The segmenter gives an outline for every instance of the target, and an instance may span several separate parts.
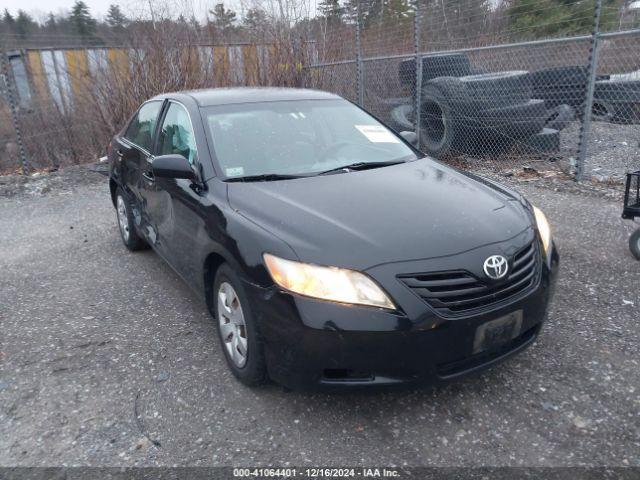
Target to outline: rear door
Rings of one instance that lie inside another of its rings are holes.
[[[138,227],[145,236],[149,235],[148,227],[148,216],[146,210],[146,202],[143,194],[147,183],[154,180],[149,174],[152,157],[152,146],[158,119],[163,103],[160,99],[144,103],[133,117],[123,135],[118,138],[116,151],[121,167],[121,179],[133,204],[134,219]]]

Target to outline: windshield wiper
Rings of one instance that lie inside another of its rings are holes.
[[[318,173],[318,175],[334,174],[335,173],[353,171],[364,170],[382,167],[399,164],[406,162],[399,160],[393,160],[395,161],[375,162],[358,162],[351,164],[338,167],[331,169]]]
[[[284,180],[302,178],[307,175],[295,175],[285,174],[270,173],[266,174],[251,175],[238,177],[233,177],[226,180],[228,182],[243,182],[266,181]]]
[[[375,162],[357,162],[352,164],[346,165],[317,173],[316,175],[323,175],[349,171],[364,170],[405,163],[403,160],[393,160],[395,161]],[[226,182],[245,182],[268,181],[285,180],[303,178],[314,175],[297,174],[299,175],[289,174],[268,173],[266,174],[260,174],[228,178]]]

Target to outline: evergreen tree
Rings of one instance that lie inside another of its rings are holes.
[[[110,4],[109,8],[107,13],[106,22],[108,26],[114,29],[121,29],[125,27],[128,21],[124,14],[122,12],[119,6],[115,4]]]
[[[13,16],[8,10],[6,7],[2,18],[2,23],[3,31],[7,33],[14,33],[15,31],[15,20]]]
[[[488,31],[490,18],[502,18],[505,14],[500,10],[496,11],[493,0],[456,0],[456,2],[449,2],[441,3],[436,0],[431,0],[420,5],[420,23],[422,30],[422,34],[428,42],[440,42],[445,45],[458,46],[471,46],[484,34],[492,34]],[[507,8],[500,5],[500,9]]]
[[[37,24],[36,23],[29,14],[22,10],[18,10],[18,14],[15,20],[15,32],[23,38],[27,36],[31,32],[37,28]]]
[[[523,37],[527,38],[532,37],[536,38],[560,35],[574,35],[588,33],[592,30],[594,3],[587,1],[565,0],[513,0],[509,8],[508,15],[512,19],[509,28],[514,38]],[[601,30],[615,23],[617,16],[616,0],[604,0],[600,21]]]
[[[363,25],[367,27],[375,23],[382,24],[407,20],[411,18],[412,12],[412,4],[411,0],[348,0],[344,7],[346,15],[351,21],[355,22],[357,18],[358,4],[360,5],[360,18]]]
[[[218,3],[209,13],[214,16],[214,25],[220,32],[225,33],[233,30],[236,19],[236,12],[230,9],[226,9],[223,3]]]
[[[380,14],[382,3],[386,0],[347,0],[345,7],[345,12],[347,16],[352,22],[356,22],[358,19],[358,7],[360,19],[363,25],[367,25],[380,18]]]
[[[189,24],[192,29],[197,32],[198,31],[200,30],[200,24],[195,16],[196,15],[192,15],[189,21]]]
[[[46,29],[50,31],[54,31],[57,30],[57,21],[55,16],[51,11],[47,16],[47,18],[44,25]]]
[[[3,23],[4,23],[7,25],[16,23],[14,18],[8,10],[7,8],[4,9],[3,18]]]
[[[96,20],[91,17],[88,6],[81,0],[76,0],[71,12],[69,19],[76,34],[86,38],[95,36],[96,28]]]
[[[255,7],[257,8],[251,8],[247,11],[242,23],[249,31],[254,32],[258,32],[263,31],[269,24],[266,12],[262,9]]]
[[[343,16],[345,12],[345,8],[341,6],[339,0],[323,0],[318,6],[318,10],[325,19],[330,22],[341,22]]]

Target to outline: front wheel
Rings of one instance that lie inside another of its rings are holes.
[[[214,297],[215,313],[219,336],[225,358],[230,369],[236,378],[246,385],[253,386],[266,382],[266,370],[262,340],[258,326],[253,316],[250,304],[240,279],[227,263],[219,267],[215,278],[213,292]]]
[[[629,246],[630,250],[634,256],[637,260],[640,260],[640,229],[637,229],[631,236],[629,240]]]

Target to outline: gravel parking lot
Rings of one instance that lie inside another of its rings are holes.
[[[616,124],[596,121],[591,124],[591,132],[585,169],[586,178],[593,178],[599,181],[614,181],[619,182],[624,181],[627,172],[640,170],[640,124]],[[574,122],[561,133],[563,152],[566,158],[576,157],[580,126],[578,122]]]
[[[240,385],[227,371],[211,317],[196,296],[153,252],[129,253],[121,244],[105,177],[90,172],[61,180],[52,191],[41,187],[0,199],[0,465],[316,465],[385,465],[640,466],[640,288],[640,263],[633,260],[626,246],[633,225],[620,219],[621,204],[618,200],[521,184],[517,187],[545,211],[555,228],[562,259],[558,289],[547,326],[537,344],[518,357],[481,375],[438,388],[333,394],[292,393],[274,385],[252,390]]]

